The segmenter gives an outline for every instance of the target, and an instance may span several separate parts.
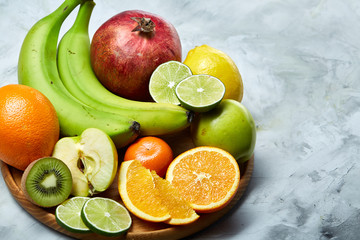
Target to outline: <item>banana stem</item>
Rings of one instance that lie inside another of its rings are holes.
[[[193,120],[195,116],[195,113],[191,111],[188,111],[186,112],[187,116],[188,123],[191,123]]]
[[[65,0],[56,10],[49,15],[47,16],[49,17],[53,17],[57,19],[57,21],[62,23],[71,12],[80,4],[84,3],[86,1],[90,1],[88,0]]]
[[[91,15],[94,7],[95,6],[95,2],[91,0],[89,0],[81,4],[78,14],[75,20],[74,24],[72,28],[72,31],[81,32],[85,34],[87,34]]]
[[[19,59],[26,59],[22,56],[28,54],[24,49],[33,48],[28,45],[34,44],[32,40],[27,40],[33,38],[33,33],[36,32],[49,31],[50,34],[47,34],[47,41],[44,43],[47,50],[46,54],[49,58],[54,56],[56,59],[57,51],[56,47],[57,45],[57,41],[60,31],[61,25],[72,11],[79,5],[90,0],[65,0],[59,7],[48,15],[38,21],[29,31],[27,35],[24,40],[20,53]],[[25,68],[20,60],[18,65],[19,77],[19,83],[27,85],[27,78],[23,78],[21,75],[23,71],[20,69]],[[52,72],[57,70],[56,64],[47,64],[47,68]],[[32,54],[36,55],[37,54],[41,54],[32,50]],[[36,82],[32,87],[37,87]],[[61,88],[64,86],[58,86]],[[58,77],[57,75],[53,77]]]

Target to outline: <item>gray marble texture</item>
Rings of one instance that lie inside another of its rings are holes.
[[[360,166],[359,161],[360,147],[360,2],[356,0],[254,0],[250,1],[232,0],[225,1],[205,0],[194,1],[164,0],[143,1],[137,0],[101,0],[96,2],[90,26],[90,34],[94,33],[101,24],[116,13],[130,9],[140,9],[161,15],[175,26],[181,38],[184,60],[188,51],[197,45],[206,44],[224,51],[236,62],[244,80],[244,95],[243,104],[250,110],[258,126],[254,172],[249,187],[237,206],[219,222],[188,239],[233,239],[278,240],[340,239],[353,240],[360,239]],[[27,1],[13,0],[0,0],[0,86],[17,82],[17,62],[19,50],[26,33],[35,22],[55,9],[63,1],[31,0]],[[69,239],[38,222],[23,210],[11,196],[2,178],[0,178],[0,239],[34,239],[38,240]],[[61,35],[70,26],[75,16],[75,11],[65,23]]]

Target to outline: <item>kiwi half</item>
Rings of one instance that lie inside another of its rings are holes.
[[[25,170],[22,176],[21,181],[21,187],[27,199],[33,203],[39,206],[44,207],[53,207],[61,203],[66,200],[69,196],[71,192],[72,186],[72,178],[71,173],[69,169],[65,163],[58,159],[53,157],[46,157],[37,160],[31,163]]]

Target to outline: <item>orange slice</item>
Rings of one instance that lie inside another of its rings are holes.
[[[191,208],[190,204],[185,201],[180,195],[177,189],[172,186],[167,180],[163,179],[156,174],[153,170],[152,173],[154,180],[155,186],[159,191],[161,195],[162,201],[169,211],[171,218],[165,222],[172,225],[182,225],[191,223],[195,221],[199,218],[199,215]]]
[[[219,148],[203,146],[205,147],[196,147],[185,152],[176,157],[169,167],[166,174],[166,178],[175,188],[179,190],[180,195],[185,199],[196,212],[213,212],[221,209],[229,203],[235,195],[239,186],[240,180],[240,170],[237,162],[231,154]]]
[[[119,178],[119,185],[118,183],[119,192],[124,204],[128,210],[136,216],[144,220],[155,222],[162,222],[170,219],[170,215],[168,209],[162,203],[158,189],[156,189],[154,184],[152,175],[150,171],[141,165],[142,164],[138,161],[131,160],[122,162],[120,169]]]
[[[153,222],[165,222],[172,225],[183,225],[193,222],[199,218],[199,216],[181,196],[177,190],[166,180],[158,176],[155,171],[151,171],[143,166],[138,160],[131,160],[129,161],[125,161],[121,164],[119,176],[119,192],[124,204],[130,212],[141,219]]]

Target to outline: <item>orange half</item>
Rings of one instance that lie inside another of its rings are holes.
[[[171,218],[165,222],[172,225],[182,225],[191,223],[195,221],[199,218],[199,215],[191,208],[190,204],[185,201],[181,196],[177,189],[172,186],[167,180],[163,179],[156,174],[154,170],[152,172],[154,180],[155,186],[159,191],[161,195],[163,204],[166,206],[169,211]]]
[[[139,161],[130,160],[132,161],[123,161],[120,168],[119,179],[119,185],[118,183],[119,192],[124,204],[128,210],[136,216],[144,220],[155,222],[162,222],[170,219],[170,215],[168,209],[162,203],[158,189],[156,189],[154,184],[152,175],[150,171],[141,165]]]
[[[166,174],[166,179],[178,190],[180,194],[190,205],[196,212],[205,212],[207,213],[217,211],[226,206],[234,197],[238,189],[240,181],[240,171],[238,163],[231,154],[219,148],[203,146],[205,147],[196,147],[185,152],[176,157],[169,167]]]
[[[151,171],[143,166],[138,160],[132,160],[128,161],[124,161],[121,165],[120,170],[118,189],[124,204],[130,212],[141,219],[153,222],[165,222],[172,225],[183,225],[191,223],[197,220],[199,217],[189,204],[184,200],[176,189],[166,180],[158,176],[155,171]]]

